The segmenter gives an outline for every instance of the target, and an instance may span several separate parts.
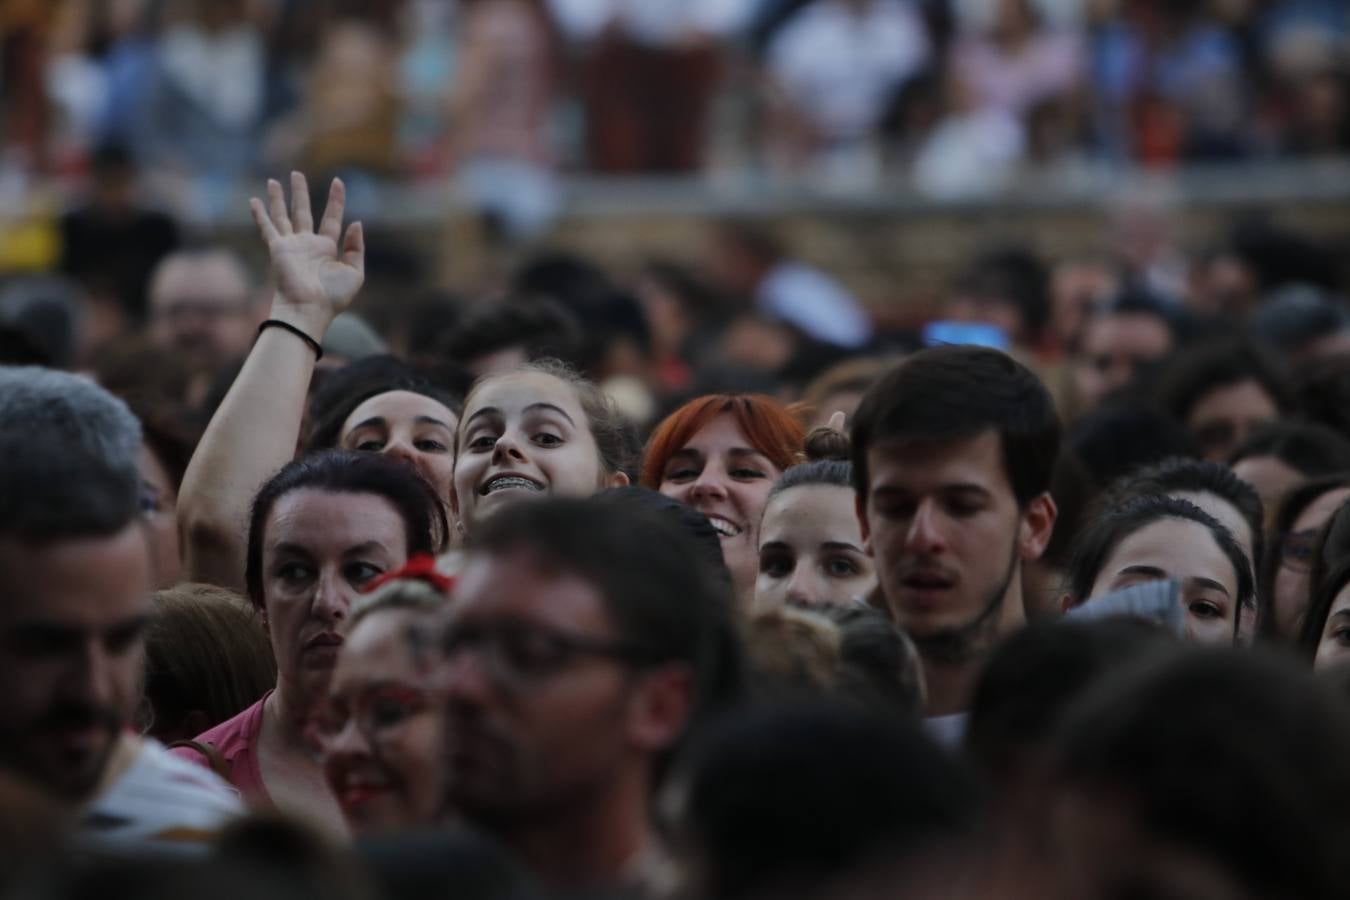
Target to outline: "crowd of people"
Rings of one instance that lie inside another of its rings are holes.
[[[349,0],[64,0],[1,5],[4,171],[71,175],[104,143],[123,143],[187,209],[218,212],[237,180],[280,165],[349,177],[433,178],[455,172],[472,200],[507,211],[526,230],[558,203],[552,177],[559,169],[607,174],[684,174],[731,169],[857,190],[895,172],[939,196],[997,190],[1028,168],[1078,176],[1104,165],[1334,157],[1350,151],[1350,14],[1339,0],[486,0],[408,0],[367,4]]]
[[[1194,257],[1174,294],[1166,254],[1044,261],[1026,248],[998,248],[969,262],[931,326],[906,336],[876,327],[824,273],[798,263],[764,229],[726,221],[716,276],[655,260],[627,287],[589,260],[555,254],[524,260],[507,295],[461,313],[444,298],[400,306],[376,329],[354,312],[366,281],[367,237],[336,178],[318,198],[298,171],[250,203],[271,272],[261,280],[228,248],[196,245],[125,263],[126,306],[20,282],[0,293],[0,671],[0,893],[21,897],[670,897],[1339,898],[1350,819],[1350,417],[1349,321],[1334,256],[1275,225],[1244,226],[1221,249]]]

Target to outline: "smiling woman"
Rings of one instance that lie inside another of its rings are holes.
[[[804,436],[800,424],[779,404],[767,396],[718,394],[694,399],[673,413],[656,428],[648,444],[641,472],[641,483],[692,506],[706,515],[721,537],[725,560],[733,575],[737,595],[744,603],[752,600],[757,572],[760,522],[773,483],[784,470],[801,459]]]
[[[1230,532],[1212,516],[1186,500],[1160,495],[1145,495],[1105,512],[1081,537],[1074,551],[1064,606],[1076,606],[1139,583],[1174,579],[1181,582],[1181,601],[1184,607],[1186,639],[1195,643],[1231,646],[1236,641],[1237,611],[1251,600],[1254,585],[1250,562]]]
[[[469,539],[487,518],[503,507],[526,496],[588,496],[605,488],[629,484],[624,470],[631,442],[627,425],[595,386],[558,361],[542,361],[480,379],[469,392],[455,443],[452,506],[463,534]]]

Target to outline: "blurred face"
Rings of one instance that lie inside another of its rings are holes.
[[[328,493],[312,489],[299,489],[278,498],[267,523],[263,546],[263,583],[268,627],[282,685],[294,693],[290,701],[299,705],[316,702],[324,696],[343,640],[338,627],[348,616],[352,603],[369,580],[406,562],[408,553],[405,525],[395,507],[383,497],[367,494]]]
[[[881,443],[868,449],[868,479],[866,503],[859,508],[864,538],[870,545],[882,591],[897,622],[920,643],[950,639],[957,645],[991,637],[998,632],[1010,592],[1016,588],[1020,616],[1019,559],[1039,556],[1053,524],[1053,512],[1046,523],[1020,510],[1003,467],[1000,436],[991,429],[974,438],[942,443]]]
[[[443,704],[434,691],[438,659],[432,657],[433,617],[420,610],[390,609],[370,613],[348,634],[334,669],[328,700],[318,720],[326,777],[354,834],[422,828],[435,824],[442,801],[441,777]]]
[[[1316,652],[1314,668],[1320,670],[1342,667],[1350,663],[1350,582],[1336,594],[1329,611]]]
[[[151,319],[150,336],[157,346],[182,353],[203,370],[216,371],[233,360],[244,356],[250,349],[259,322],[243,272],[225,255],[210,255],[198,258],[180,258],[169,261],[157,274],[151,287],[150,302]]]
[[[695,508],[707,517],[720,536],[725,561],[731,571],[738,596],[748,598],[753,595],[758,566],[759,528],[768,494],[780,470],[752,445],[732,414],[724,413],[710,421],[667,461],[659,488],[662,493]]]
[[[154,567],[155,588],[165,588],[178,584],[181,570],[176,514],[176,486],[157,456],[143,444],[137,459],[141,481],[141,505],[150,541]]]
[[[424,479],[435,488],[437,495],[448,501],[454,470],[454,436],[458,421],[451,411],[434,399],[408,391],[391,391],[368,399],[357,407],[343,424],[339,444],[346,449],[388,454],[413,466]]]
[[[1322,527],[1341,504],[1350,497],[1350,488],[1342,488],[1327,492],[1316,499],[1296,518],[1288,533],[1279,536],[1279,562],[1273,582],[1273,624],[1276,634],[1287,641],[1295,640],[1302,627],[1310,597],[1309,576],[1312,568],[1316,539]]]
[[[760,529],[760,565],[755,587],[756,606],[767,607],[795,603],[810,605],[848,605],[860,603],[877,584],[873,563],[864,550],[851,488],[831,485],[807,485],[781,492],[768,503]]]
[[[646,677],[618,658],[617,637],[596,587],[576,575],[543,569],[527,550],[473,557],[456,585],[445,645],[446,658],[448,794],[452,807],[477,824],[505,831],[543,819],[595,813],[594,804],[635,764],[645,765],[648,752],[630,722]]]
[[[1273,398],[1255,381],[1247,380],[1236,384],[1221,386],[1205,394],[1195,403],[1188,416],[1185,424],[1195,437],[1204,458],[1222,462],[1226,461],[1257,427],[1279,419],[1279,410]]]
[[[36,544],[0,537],[0,570],[11,573],[0,609],[0,676],[6,688],[0,694],[0,765],[54,793],[61,801],[86,801],[97,787],[118,738],[131,719],[139,701],[144,661],[144,633],[150,610],[152,570],[145,534],[137,524],[111,536]]]
[[[1304,475],[1274,456],[1255,456],[1244,458],[1233,465],[1232,469],[1235,475],[1253,486],[1262,500],[1264,508],[1268,511],[1276,509],[1286,493],[1304,479]]]
[[[502,506],[527,498],[549,496],[589,496],[609,482],[619,484],[627,482],[621,475],[607,480],[589,422],[573,387],[554,376],[536,372],[524,372],[493,378],[471,392],[461,423],[453,479],[455,512],[470,535],[476,525]]]
[[[1185,611],[1185,634],[1188,641],[1205,645],[1233,646],[1237,612],[1237,572],[1206,526],[1194,521],[1168,518],[1144,526],[1123,539],[1107,558],[1092,587],[1090,599],[1145,582],[1176,579],[1182,582],[1182,601]]]
[[[1077,390],[1084,409],[1093,409],[1107,395],[1126,386],[1143,366],[1164,356],[1172,349],[1173,342],[1170,330],[1162,320],[1152,315],[1131,313],[1103,316],[1089,321],[1084,330],[1081,351],[1074,367]]]

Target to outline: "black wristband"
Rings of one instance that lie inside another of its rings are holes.
[[[323,358],[323,349],[319,342],[299,328],[285,321],[274,319],[267,319],[261,323],[258,329],[259,336],[266,329],[270,327],[278,327],[290,332],[300,338],[314,351],[317,361]]]

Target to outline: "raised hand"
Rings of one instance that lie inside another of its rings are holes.
[[[334,318],[349,307],[364,279],[364,237],[360,222],[351,223],[343,234],[342,223],[345,201],[345,185],[335,178],[330,187],[327,203],[317,231],[314,227],[307,183],[303,174],[294,171],[291,176],[291,208],[288,213],[282,186],[275,179],[267,182],[267,203],[251,197],[250,207],[261,234],[268,247],[277,288],[271,315],[300,327],[317,340],[321,339]]]

